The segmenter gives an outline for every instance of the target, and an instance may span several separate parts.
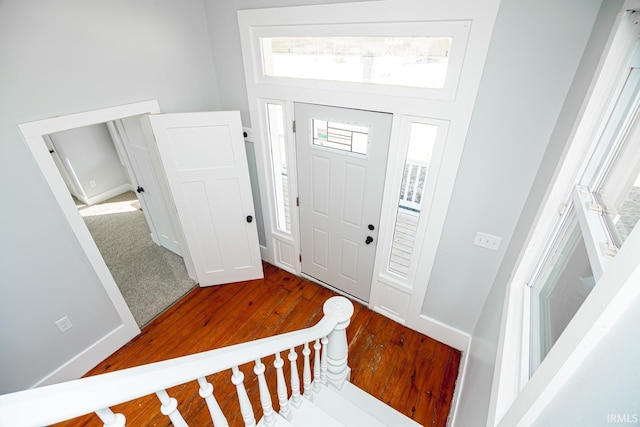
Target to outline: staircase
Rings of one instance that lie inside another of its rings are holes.
[[[236,392],[242,420],[246,427],[259,426],[337,427],[344,426],[389,427],[420,426],[417,423],[363,391],[349,382],[348,350],[346,330],[353,312],[353,304],[345,297],[332,297],[323,305],[324,317],[313,327],[280,335],[169,360],[53,385],[7,394],[0,396],[0,426],[42,426],[71,419],[94,412],[106,427],[126,426],[125,415],[112,412],[111,407],[144,396],[155,394],[159,400],[159,411],[170,419],[174,426],[181,427],[188,425],[180,412],[177,400],[169,395],[167,389],[194,381],[198,383],[200,396],[206,403],[214,427],[230,426],[214,394],[214,388],[206,376],[228,370]],[[250,366],[257,382],[258,393],[248,393],[242,368],[245,364]],[[274,358],[268,367],[261,359]],[[257,403],[250,400],[250,394],[259,396]],[[256,424],[256,412],[261,416]],[[273,409],[275,400],[279,410]]]

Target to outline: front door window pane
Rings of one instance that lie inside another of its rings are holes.
[[[337,81],[437,89],[444,89],[453,38],[440,36],[372,37],[264,37],[260,38],[264,76]]]
[[[318,119],[313,119],[313,145],[320,146],[332,149],[360,154],[367,154],[369,127]]]

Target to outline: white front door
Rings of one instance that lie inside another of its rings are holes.
[[[363,301],[367,302],[369,298],[376,247],[392,119],[392,114],[297,103],[295,109],[298,175],[302,273]]]
[[[148,115],[184,235],[187,249],[191,257],[200,287],[261,278],[263,274],[245,149],[239,111]]]

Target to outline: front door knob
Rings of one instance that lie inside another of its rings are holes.
[[[249,224],[250,223],[253,221],[253,217],[250,215],[249,214],[246,218],[246,220]]]
[[[374,239],[370,236],[367,236],[365,242],[367,244],[368,244],[372,243]]]

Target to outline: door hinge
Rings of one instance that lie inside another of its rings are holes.
[[[299,254],[299,261],[302,262],[302,256],[303,255]]]
[[[296,122],[297,121],[293,120],[292,125],[292,129],[293,133],[296,133]]]
[[[296,197],[296,206],[299,207],[299,197]]]

